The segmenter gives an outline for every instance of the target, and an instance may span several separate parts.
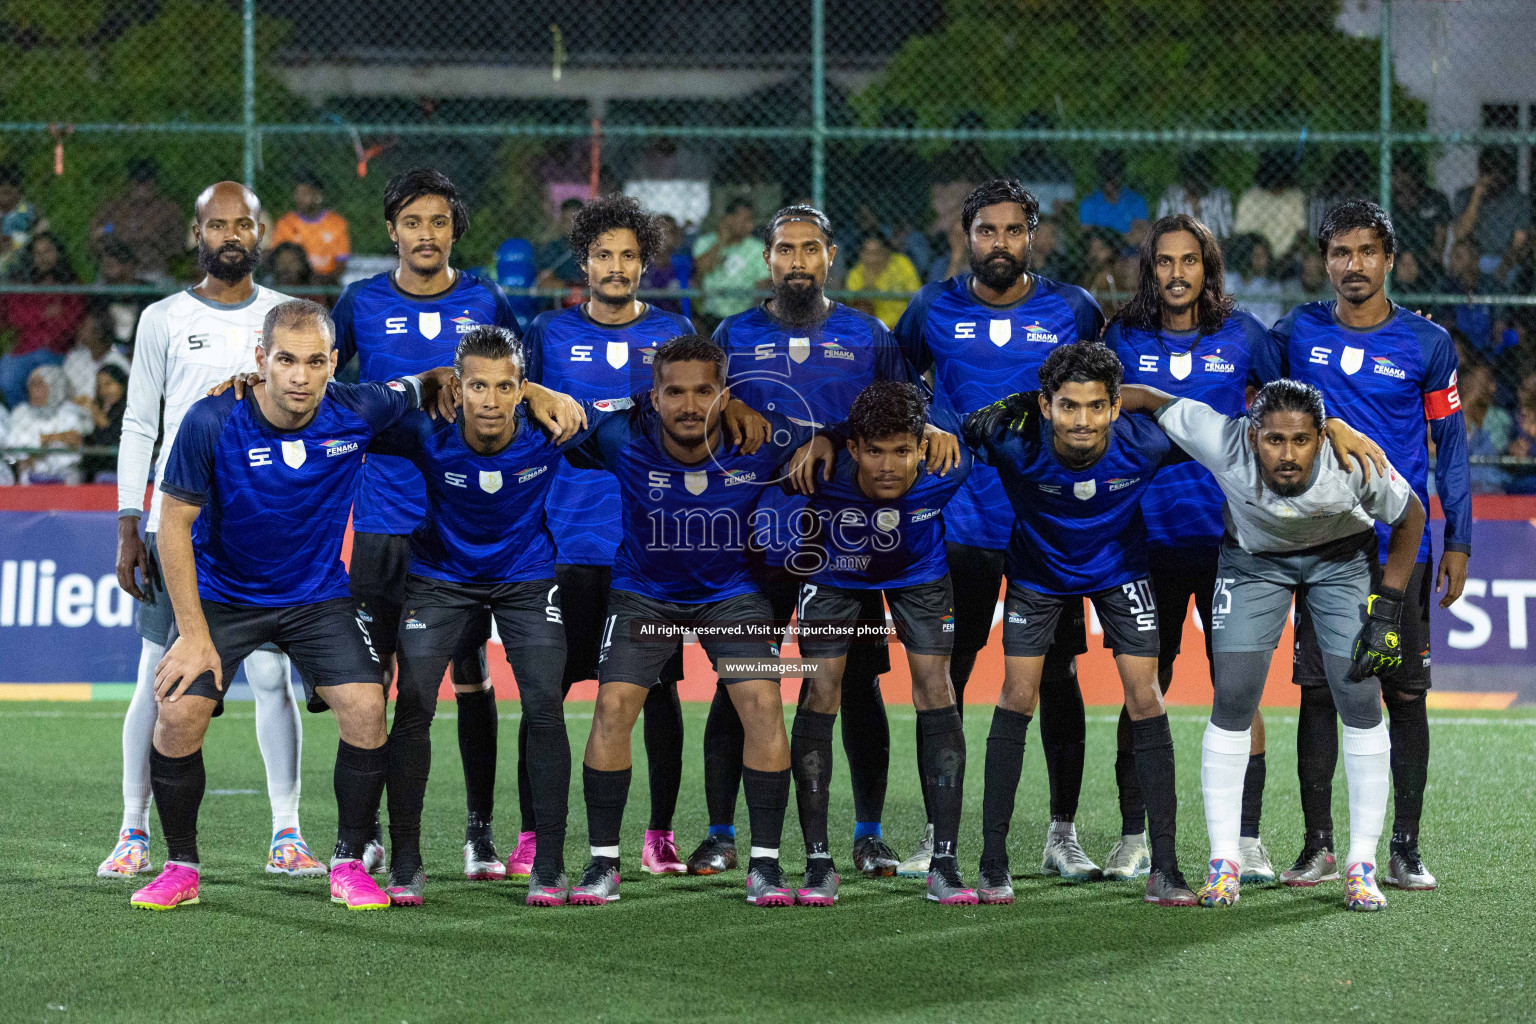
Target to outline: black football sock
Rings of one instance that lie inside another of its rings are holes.
[[[711,833],[733,825],[737,794],[741,780],[744,734],[740,718],[724,685],[718,683],[706,722],[703,741],[704,753],[704,789]]]
[[[1406,701],[1390,694],[1386,698],[1389,717],[1390,756],[1394,790],[1394,817],[1392,841],[1397,844],[1411,844],[1417,841],[1420,825],[1430,752],[1429,727],[1425,694],[1419,692]]]
[[[161,825],[161,831],[167,845],[167,860],[196,866],[200,863],[198,847],[198,815],[206,784],[206,774],[201,749],[183,757],[166,757],[151,745],[150,760],[151,787]]]
[[[778,771],[761,771],[744,767],[742,773],[742,785],[748,810],[751,833],[751,863],[767,859],[777,861],[791,782],[791,772],[788,768]]]
[[[389,772],[388,742],[374,749],[364,749],[339,740],[333,779],[337,808],[338,832],[335,854],[336,859],[359,859],[373,833],[378,810]]]
[[[1131,734],[1131,722],[1127,711],[1122,705],[1117,726],[1117,748],[1115,764],[1115,777],[1122,820],[1121,835],[1135,835],[1145,831],[1145,809],[1136,777],[1135,760]]]
[[[1267,771],[1265,754],[1261,752],[1256,754],[1250,754],[1245,774],[1241,815],[1241,837],[1259,838],[1262,812],[1263,794]]]
[[[631,780],[632,767],[616,771],[602,771],[583,765],[583,786],[587,812],[589,843],[594,858],[601,856],[618,859],[623,816]]]
[[[957,705],[942,708],[916,711],[919,726],[926,739],[920,766],[925,792],[929,794],[934,826],[934,857],[955,857],[962,809],[966,751],[962,720]]]
[[[531,779],[529,775],[527,755],[528,727],[526,718],[519,716],[518,739],[517,776],[520,820],[519,833],[536,831]]]
[[[1328,685],[1302,686],[1297,733],[1297,767],[1304,824],[1310,847],[1315,839],[1324,845],[1332,846],[1333,825],[1331,806],[1333,782],[1338,756],[1337,715]]]
[[[497,753],[498,722],[495,693],[491,689],[456,693],[458,718],[457,730],[466,788],[469,835],[488,829],[493,819]]]
[[[408,870],[422,866],[420,847],[421,818],[431,761],[430,735],[427,729],[402,728],[403,702],[397,701],[397,711],[389,742],[387,792],[392,869]]]
[[[683,720],[676,684],[663,681],[649,690],[644,706],[643,736],[646,751],[650,802],[648,829],[655,831],[671,831],[682,778],[683,758]]]
[[[1177,870],[1177,858],[1175,849],[1177,802],[1174,750],[1167,714],[1131,723],[1137,775],[1147,812],[1152,869],[1171,873]]]
[[[546,725],[534,725],[529,728],[528,758],[532,783],[533,820],[537,836],[534,864],[542,875],[557,874],[564,868],[563,851],[566,838],[572,754],[563,718]]]
[[[890,733],[887,713],[879,687],[878,677],[871,673],[867,660],[873,655],[866,651],[849,657],[849,667],[842,684],[841,736],[848,763],[856,823],[881,823],[886,795],[890,760]]]
[[[983,864],[1007,865],[1008,859],[1006,843],[1021,773],[1027,732],[1032,716],[997,707],[994,712],[985,755],[983,810],[983,849],[981,859]]]
[[[1073,822],[1078,806],[1084,773],[1086,725],[1085,711],[1073,658],[1059,655],[1053,650],[1046,656],[1039,694],[1040,740],[1047,767],[1050,792],[1051,821]]]
[[[957,713],[963,718],[965,680],[956,677],[952,679],[952,686],[955,692]],[[933,824],[933,813],[927,788],[928,784],[925,776],[920,779],[922,790],[926,823]],[[916,736],[916,747],[919,765],[923,764],[925,744],[921,722],[915,724]],[[975,654],[970,657],[974,662]]]
[[[829,791],[832,774],[832,734],[836,715],[809,711],[801,707],[793,720],[790,741],[790,756],[800,823],[807,856],[828,854],[828,815]],[[759,845],[755,828],[752,838],[754,845]]]

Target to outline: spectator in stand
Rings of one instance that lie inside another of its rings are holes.
[[[138,320],[152,297],[129,294],[114,294],[107,299],[107,308],[111,316],[113,338],[116,343],[124,347],[125,354],[131,356]],[[132,250],[119,240],[109,240],[101,250],[99,284],[119,286],[137,286],[142,284],[138,279]]]
[[[1072,265],[1065,252],[1065,247],[1055,218],[1041,217],[1031,240],[1030,270],[1054,281],[1067,282],[1074,277]]]
[[[1131,234],[1135,222],[1147,223],[1149,216],[1147,204],[1139,194],[1123,187],[1125,160],[1121,151],[1107,150],[1100,153],[1096,164],[1101,188],[1082,200],[1079,209],[1079,222],[1084,227],[1105,227],[1123,236]]]
[[[1303,256],[1300,265],[1298,283],[1301,290],[1310,296],[1321,297],[1332,292],[1326,270],[1326,262],[1320,252],[1314,247],[1309,247]],[[1410,290],[1406,279],[1401,276],[1406,262],[1399,258],[1395,264],[1394,281],[1405,291]],[[1423,277],[1420,265],[1410,260],[1412,274],[1416,285],[1423,283],[1418,280]]]
[[[1097,300],[1106,318],[1112,317],[1121,302],[1128,299],[1136,287],[1135,275],[1127,278],[1119,274],[1120,253],[1123,246],[1123,238],[1115,231],[1102,227],[1093,227],[1084,232],[1084,267],[1079,284]]]
[[[99,207],[90,225],[91,250],[99,257],[104,254],[107,244],[114,240],[122,242],[131,253],[137,273],[144,279],[159,282],[170,282],[170,261],[182,255],[186,248],[186,224],[181,208],[159,192],[157,166],[152,159],[140,158],[130,162],[128,170],[128,188],[124,193],[109,200]]]
[[[699,321],[701,333],[708,333],[721,319],[751,307],[756,300],[754,291],[769,288],[771,283],[764,257],[764,242],[754,237],[755,213],[751,200],[739,196],[728,203],[718,221],[716,231],[700,235],[694,246],[694,277],[705,292]]]
[[[927,269],[925,283],[943,282],[969,270],[970,260],[967,237],[958,216],[949,222],[945,235],[945,243],[940,253],[934,257]]]
[[[0,164],[0,277],[8,276],[26,249],[34,234],[48,230],[48,222],[40,210],[23,197],[23,176],[16,164]]]
[[[1506,280],[1508,270],[1515,264],[1515,252],[1523,245],[1531,226],[1532,210],[1529,197],[1518,191],[1516,180],[1516,157],[1511,149],[1490,147],[1482,149],[1478,161],[1478,177],[1473,185],[1457,192],[1455,204],[1455,219],[1452,231],[1457,240],[1470,240],[1476,245],[1482,271]]]
[[[11,328],[16,335],[10,352],[0,357],[0,394],[13,409],[25,401],[29,376],[37,366],[61,364],[85,309],[83,298],[79,294],[39,293],[0,293],[0,330]],[[44,285],[76,284],[79,280],[59,239],[51,233],[39,233],[33,237],[17,266],[13,282]]]
[[[1209,152],[1202,150],[1184,152],[1180,159],[1179,183],[1169,185],[1160,199],[1157,212],[1158,219],[1177,214],[1186,214],[1204,223],[1219,240],[1232,236],[1234,214],[1231,194],[1227,189],[1214,185],[1214,172]]]
[[[542,288],[564,287],[581,288],[586,284],[586,276],[578,264],[569,244],[568,237],[574,223],[575,216],[585,205],[580,199],[572,197],[565,200],[560,206],[558,220],[551,228],[553,235],[536,250],[536,263],[537,271],[536,286]]]
[[[1475,351],[1484,359],[1501,362],[1519,340],[1511,327],[1507,310],[1501,306],[1479,303],[1461,302],[1441,305],[1435,318],[1442,326],[1455,327],[1466,337]],[[1438,290],[1447,295],[1462,296],[1503,294],[1507,290],[1498,278],[1481,270],[1480,255],[1475,242],[1470,238],[1456,240],[1451,247],[1446,274]]]
[[[349,226],[344,216],[323,207],[324,194],[322,182],[311,171],[301,171],[295,178],[293,193],[294,209],[279,218],[270,236],[270,243],[274,249],[286,243],[296,244],[305,255],[313,274],[313,283],[320,285],[335,285],[339,280],[351,253]]]
[[[4,442],[5,448],[14,450],[7,456],[15,461],[18,479],[23,483],[80,483],[79,450],[85,434],[91,429],[89,414],[68,400],[68,383],[61,366],[41,365],[31,371],[26,384],[26,401],[13,409]],[[15,449],[58,448],[59,454],[20,453]]]
[[[1270,150],[1261,153],[1254,184],[1239,198],[1233,221],[1233,235],[1260,234],[1266,241],[1271,255],[1283,259],[1299,244],[1306,242],[1307,206],[1304,194],[1294,183],[1294,158],[1287,150]]]
[[[1473,362],[1462,366],[1458,379],[1458,384],[1469,442],[1469,456],[1501,456],[1509,450],[1514,434],[1514,420],[1508,411],[1495,404],[1497,380],[1492,367],[1485,362]],[[1473,493],[1504,493],[1508,486],[1509,474],[1498,467],[1474,465],[1470,468]]]
[[[1412,251],[1425,271],[1439,265],[1445,252],[1452,218],[1451,203],[1444,193],[1428,184],[1423,153],[1419,149],[1404,147],[1394,150],[1391,174],[1391,217],[1396,231],[1398,252]]]
[[[1224,283],[1227,294],[1235,296],[1239,307],[1255,316],[1264,326],[1271,327],[1287,312],[1279,297],[1283,294],[1283,287],[1275,276],[1273,254],[1264,235],[1253,233],[1235,237],[1227,248],[1230,269],[1226,273]]]
[[[912,262],[904,253],[896,252],[888,240],[881,234],[870,234],[860,243],[859,260],[847,275],[846,286],[850,291],[881,291],[915,293],[923,284]],[[908,304],[910,298],[855,300],[853,306],[876,317],[889,328],[894,328]]]
[[[1520,386],[1518,394],[1518,403],[1514,426],[1516,434],[1506,454],[1520,458],[1536,458],[1536,372],[1527,376]],[[1515,473],[1510,472],[1507,489],[1508,493],[1527,494],[1536,493],[1536,472]]]
[[[86,447],[115,448],[120,444],[126,402],[128,371],[118,365],[109,363],[98,371],[95,386],[95,396],[87,408],[94,427],[84,440]],[[87,482],[116,482],[116,458],[115,454],[84,454],[80,466],[82,479]]]
[[[70,398],[78,405],[87,408],[94,397],[98,374],[103,367],[114,364],[126,373],[130,367],[130,362],[114,345],[111,314],[104,305],[93,303],[79,322],[74,335],[74,344],[63,360],[63,369],[70,385]]]
[[[285,291],[291,288],[305,287],[315,284],[332,283],[323,279],[317,280],[310,257],[297,242],[287,241],[274,246],[264,257],[266,272],[263,283],[276,290]]]
[[[675,217],[665,213],[659,218],[663,229],[663,246],[642,276],[640,284],[641,289],[688,289],[692,268],[692,257],[683,243],[683,232]],[[691,301],[684,298],[656,298],[646,300],[656,307],[691,317]]]

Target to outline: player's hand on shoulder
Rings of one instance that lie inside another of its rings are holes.
[[[551,444],[559,445],[569,441],[588,425],[586,414],[580,403],[565,393],[552,391],[530,381],[526,387],[524,399],[529,415],[549,433]]]
[[[222,663],[210,637],[194,638],[184,634],[179,636],[156,666],[155,691],[157,701],[175,701],[205,672],[212,671],[216,688],[223,691]]]
[[[462,397],[457,376],[452,367],[439,367],[417,375],[422,387],[421,408],[434,418],[440,418],[448,422],[455,422],[458,407],[462,404]]]
[[[743,454],[753,454],[767,441],[772,431],[770,422],[758,412],[739,400],[732,397],[722,409],[722,423],[731,436],[732,441]]]
[[[234,389],[236,400],[243,399],[246,389],[253,388],[262,381],[260,374],[253,372],[238,374],[218,383],[209,389],[206,394],[211,397],[220,395],[231,388]]]
[[[818,466],[822,480],[830,479],[835,465],[836,453],[830,438],[819,434],[794,452],[789,464],[789,480],[797,492],[808,495],[815,493]]]
[[[1384,451],[1370,438],[1357,432],[1341,419],[1331,417],[1325,421],[1325,431],[1333,447],[1341,468],[1347,473],[1351,470],[1351,458],[1360,469],[1365,483],[1370,481],[1372,463],[1378,474],[1385,474],[1388,466]]]
[[[960,451],[959,440],[955,435],[928,423],[924,431],[924,439],[927,443],[926,460],[928,472],[942,477],[950,470],[957,467],[960,462]]]

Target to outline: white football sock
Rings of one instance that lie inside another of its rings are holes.
[[[246,676],[254,697],[257,740],[265,765],[274,834],[283,829],[299,827],[300,770],[302,739],[300,712],[291,688],[288,657],[280,652],[259,650],[250,654],[244,661]]]
[[[1343,726],[1342,748],[1349,795],[1350,827],[1349,847],[1346,866],[1363,861],[1373,864],[1377,862],[1379,842],[1383,830],[1390,783],[1390,741],[1387,725],[1383,720],[1367,730]]]
[[[121,828],[142,830],[147,833],[149,829],[149,810],[152,798],[150,774],[150,754],[158,711],[154,693],[155,671],[167,648],[147,640],[141,640],[141,650],[135,687],[124,721],[122,739],[123,766],[122,787],[124,809]]]
[[[1240,840],[1242,796],[1252,730],[1228,731],[1208,722],[1202,745],[1201,778],[1208,832],[1211,846],[1211,860],[1225,859],[1240,862],[1241,848]]]

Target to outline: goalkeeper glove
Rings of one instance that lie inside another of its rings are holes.
[[[1403,591],[1383,586],[1369,596],[1367,606],[1367,619],[1355,640],[1349,678],[1358,683],[1372,676],[1380,678],[1393,676],[1402,666],[1402,645],[1401,628]]]
[[[1038,423],[1032,422],[1036,420],[1038,411],[1038,391],[1012,394],[973,413],[966,420],[963,430],[964,439],[969,447],[978,447],[995,438],[1000,430],[1012,435],[1023,437],[1038,434]]]

